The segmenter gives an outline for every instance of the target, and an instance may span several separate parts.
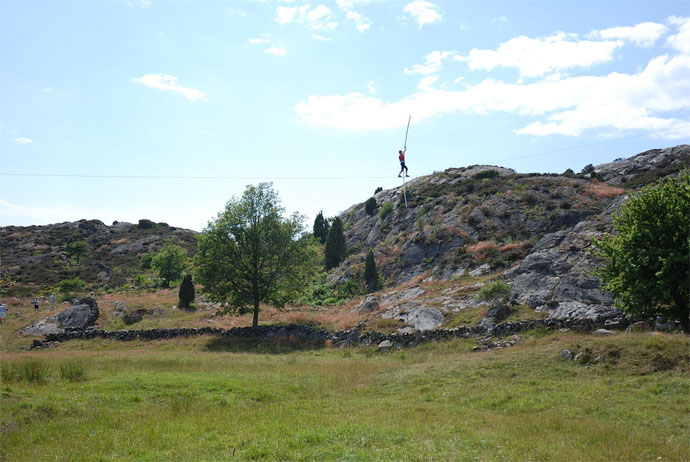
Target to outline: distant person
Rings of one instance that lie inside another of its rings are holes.
[[[409,178],[408,169],[405,163],[405,156],[406,148],[405,146],[404,150],[399,150],[399,159],[401,167],[400,173],[399,173],[398,177],[402,177],[401,176],[404,170],[405,176]]]
[[[33,301],[34,309],[36,311],[40,310],[39,309],[39,301],[38,297],[35,297]]]
[[[1,304],[0,305],[0,324],[4,324],[6,316],[7,308],[4,302]]]
[[[50,304],[50,309],[52,310],[54,309],[55,299],[55,294],[51,294],[49,298]]]

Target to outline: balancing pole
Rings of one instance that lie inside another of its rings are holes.
[[[403,181],[403,191],[405,206],[407,210],[408,206],[406,194],[405,179],[407,175],[407,171],[405,170],[402,175]],[[411,114],[408,119],[408,121],[405,138],[404,147],[404,152],[406,152],[406,144],[408,136],[410,123],[411,119]]]

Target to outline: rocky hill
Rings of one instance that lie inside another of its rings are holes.
[[[169,239],[186,249],[190,256],[196,252],[196,232],[142,219],[138,224],[115,222],[109,227],[99,220],[80,220],[43,226],[9,226],[0,228],[0,251],[2,279],[13,284],[15,291],[35,285],[48,286],[57,284],[60,280],[77,277],[87,282],[100,282],[116,288],[127,282],[138,272],[141,257],[148,252],[160,250],[164,242]],[[78,264],[68,253],[67,245],[71,242],[86,242],[88,246],[87,252]]]
[[[690,145],[680,145],[675,147],[648,151],[630,158],[596,166],[586,166],[580,174],[520,174],[505,168],[483,165],[450,169],[413,180],[406,184],[407,208],[404,202],[402,187],[378,192],[375,196],[377,207],[373,215],[367,214],[363,203],[352,206],[340,216],[344,224],[350,256],[330,275],[331,284],[340,284],[348,280],[362,281],[365,256],[370,248],[374,251],[379,272],[386,278],[387,287],[413,281],[454,280],[468,275],[498,277],[511,285],[513,305],[524,305],[558,319],[583,318],[592,319],[616,315],[618,311],[610,295],[601,289],[599,280],[589,272],[599,263],[589,250],[593,240],[612,230],[611,214],[620,208],[630,191],[668,175],[673,175],[690,165]]]

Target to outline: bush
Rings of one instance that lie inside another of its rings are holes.
[[[195,297],[195,291],[193,282],[191,274],[186,274],[183,279],[179,291],[179,302],[180,306],[186,309],[190,309],[190,304],[194,301]]]
[[[80,291],[84,290],[85,286],[86,285],[84,281],[77,277],[71,279],[67,279],[63,280],[58,283],[59,290],[62,294],[67,295],[71,294],[71,293]]]
[[[377,187],[375,190],[374,194],[378,194],[377,193],[382,191],[384,189],[381,187]]]
[[[379,212],[379,218],[382,220],[386,218],[393,210],[394,209],[394,205],[392,201],[389,201],[384,203]]]
[[[148,219],[139,219],[137,227],[140,229],[151,229],[155,227],[155,223],[152,221]]]
[[[510,297],[511,289],[509,285],[502,281],[497,280],[481,288],[475,298],[479,301],[483,301],[491,303],[493,305],[503,305],[507,303]]]
[[[367,254],[365,262],[365,267],[364,276],[366,287],[366,292],[369,293],[373,292],[377,289],[378,283],[378,275],[375,262],[373,251],[370,250]]]
[[[494,178],[499,176],[499,172],[495,170],[486,170],[477,173],[473,175],[472,176],[473,179],[489,179]]]
[[[365,203],[365,212],[370,216],[374,215],[377,204],[376,200],[374,197],[370,197]]]

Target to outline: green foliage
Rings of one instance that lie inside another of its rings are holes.
[[[184,277],[180,286],[179,293],[178,292],[179,302],[180,306],[189,309],[191,304],[195,298],[195,290],[192,278],[192,275],[188,273]]]
[[[374,194],[378,194],[377,193],[382,191],[384,189],[381,187],[377,187],[375,190]]]
[[[378,284],[378,274],[377,270],[373,251],[369,250],[366,257],[365,264],[364,276],[366,288],[368,293],[374,292],[377,288]]]
[[[326,269],[330,270],[331,269],[338,266],[345,258],[347,255],[347,249],[342,222],[337,216],[333,221],[328,234],[325,244],[325,257]]]
[[[494,170],[484,170],[472,175],[473,180],[474,179],[489,179],[497,177],[500,175],[498,171]]]
[[[167,241],[158,253],[154,255],[151,261],[151,266],[163,280],[163,288],[169,287],[170,282],[178,280],[181,276],[187,265],[187,254],[185,250],[171,241]]]
[[[365,203],[365,212],[370,216],[374,215],[377,204],[376,200],[374,197],[370,197]]]
[[[151,251],[147,251],[140,259],[139,268],[142,270],[146,271],[151,269],[151,265],[154,255],[155,257],[155,252]]]
[[[574,171],[570,168],[567,168],[563,173],[564,176],[573,175],[574,175]]]
[[[69,295],[74,292],[78,292],[84,290],[85,286],[86,285],[84,281],[77,277],[63,280],[58,283],[58,287],[60,292],[65,295]]]
[[[156,226],[155,222],[152,221],[148,219],[139,219],[137,227],[140,229],[151,229],[155,227]]]
[[[382,206],[379,212],[379,217],[382,221],[383,220],[393,211],[394,207],[394,203],[391,201],[386,201]]]
[[[511,289],[509,285],[502,281],[497,280],[481,288],[476,295],[476,299],[479,301],[484,301],[494,305],[503,305],[507,303],[510,297]]]
[[[318,248],[312,236],[304,234],[303,218],[297,214],[285,219],[277,194],[270,183],[262,183],[258,186],[248,185],[241,198],[232,198],[217,219],[209,224],[198,240],[197,268],[197,280],[204,285],[205,294],[213,300],[238,308],[253,306],[253,326],[258,326],[259,304],[263,301],[282,307],[286,302],[298,299],[310,281],[318,258]]]
[[[597,255],[608,261],[597,273],[604,283],[604,287],[616,296],[617,304],[625,311],[651,319],[658,315],[680,321],[685,332],[690,332],[690,322],[688,318],[690,299],[690,249],[690,173],[686,171],[677,178],[671,178],[637,192],[612,218],[618,235],[605,235],[601,241],[595,241]]]
[[[327,235],[327,226],[328,220],[324,218],[322,211],[321,210],[314,220],[313,229],[313,234],[314,238],[318,240],[323,244],[325,242]]]
[[[82,258],[89,253],[90,249],[89,244],[85,241],[79,241],[73,240],[67,243],[66,250],[67,254],[71,257],[75,259],[76,265],[80,264]]]
[[[60,377],[64,380],[71,382],[75,382],[84,381],[86,378],[86,370],[85,365],[81,363],[74,360],[70,360],[59,365]]]

